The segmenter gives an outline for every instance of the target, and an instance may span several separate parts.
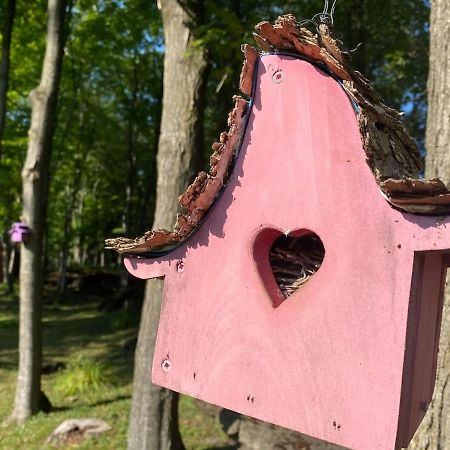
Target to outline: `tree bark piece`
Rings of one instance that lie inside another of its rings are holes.
[[[269,22],[265,21],[258,23],[255,28],[259,36],[269,43],[272,46],[277,49],[287,51],[293,49],[293,45],[289,40],[285,40]]]
[[[55,121],[55,117],[64,46],[65,0],[48,0],[47,39],[40,84],[30,95],[32,112],[27,155],[22,172],[23,196],[22,219],[31,229],[31,238],[21,247],[20,282],[19,366],[14,410],[10,419],[15,421],[22,422],[38,411],[41,385],[40,380],[42,354],[41,331],[42,288],[43,282],[43,244],[48,192],[50,158]]]
[[[266,39],[256,33],[253,33],[253,36],[258,45],[263,52],[270,53],[274,51],[274,49]]]
[[[259,55],[256,49],[248,44],[244,44],[242,47],[242,51],[245,56],[244,62],[240,78],[240,89],[242,93],[248,96],[252,95],[253,82],[254,72],[255,65]],[[213,150],[217,150],[214,147]]]

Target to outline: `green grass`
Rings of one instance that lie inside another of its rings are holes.
[[[115,384],[118,384],[114,377],[112,369],[104,364],[83,354],[79,354],[68,362],[67,367],[59,372],[56,377],[55,384],[55,390],[59,392],[66,397],[81,395],[91,395],[109,388],[113,389]]]
[[[43,389],[56,410],[48,414],[40,413],[21,426],[0,426],[0,450],[43,450],[53,448],[45,445],[45,439],[64,419],[93,417],[103,419],[112,426],[112,430],[96,439],[88,439],[79,445],[69,447],[80,449],[118,450],[126,448],[126,437],[132,387],[133,353],[126,344],[136,337],[138,322],[133,314],[121,311],[110,313],[102,313],[97,310],[98,300],[94,299],[80,298],[56,305],[45,305],[43,321],[44,364],[59,362],[66,364],[66,368],[42,377]],[[13,296],[7,296],[0,286],[0,424],[6,419],[12,410],[17,371],[18,300]],[[191,450],[203,450],[217,448],[226,448],[227,440],[217,420],[202,413],[190,398],[182,397],[180,403],[180,427],[186,447]]]

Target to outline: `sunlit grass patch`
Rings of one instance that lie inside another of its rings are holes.
[[[73,396],[82,394],[95,393],[107,387],[112,387],[118,383],[111,368],[101,362],[82,354],[81,353],[69,360],[66,368],[56,374],[54,381],[55,385],[55,390],[65,396]]]

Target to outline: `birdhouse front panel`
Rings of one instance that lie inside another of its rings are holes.
[[[129,272],[141,278],[164,277],[164,295],[152,373],[154,383],[217,405],[353,449],[392,449],[408,444],[432,397],[440,319],[442,281],[450,239],[447,219],[414,216],[394,209],[384,198],[366,162],[356,115],[357,106],[349,99],[340,82],[313,63],[293,56],[265,55],[256,62],[254,89],[243,141],[227,186],[196,232],[169,254],[154,259],[130,257],[125,262]],[[289,270],[278,277],[275,258],[288,258],[296,252],[314,267],[297,287],[285,288]]]

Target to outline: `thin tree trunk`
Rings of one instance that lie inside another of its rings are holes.
[[[73,205],[76,200],[76,193],[75,188],[72,188],[71,198],[70,203],[66,208],[64,220],[63,233],[63,241],[60,253],[59,269],[58,284],[58,292],[61,297],[65,296],[67,289],[67,275],[68,257],[69,251],[70,231],[72,219],[73,211]]]
[[[142,191],[142,197],[140,201],[139,212],[138,231],[142,232],[146,225],[147,213],[147,209],[153,202],[153,200],[156,196],[156,177],[157,169],[156,158],[160,134],[162,106],[162,95],[158,97],[157,104],[157,112],[154,127],[154,136],[152,145],[152,149],[150,166],[148,169],[148,178],[153,182],[147,182]],[[154,208],[152,208],[152,213],[150,218],[152,224],[154,217]],[[161,90],[162,92],[162,85]]]
[[[161,5],[165,39],[164,84],[163,105],[157,162],[158,175],[157,182],[157,195],[154,228],[170,228],[175,221],[179,194],[186,188],[199,164],[203,148],[202,124],[207,63],[204,49],[192,46],[195,28],[202,20],[202,0],[193,1],[187,6],[175,0],[162,0]],[[147,283],[135,357],[134,384],[128,441],[128,450],[163,450],[184,448],[178,429],[177,411],[178,395],[151,384],[150,375],[160,311],[162,292],[162,281],[152,280]]]
[[[127,159],[127,179],[125,196],[126,200],[126,208],[123,221],[124,225],[125,233],[128,236],[134,234],[132,229],[133,209],[133,199],[135,186],[134,183],[136,168],[136,158],[134,146],[135,140],[134,132],[135,126],[134,122],[135,116],[134,112],[139,88],[138,81],[137,66],[137,62],[135,58],[133,65],[131,93],[131,97],[128,110],[128,119],[126,135]],[[121,265],[120,286],[118,296],[121,296],[126,290],[129,284],[130,276],[122,263]]]
[[[68,204],[66,205],[65,218],[64,216],[63,240],[60,256],[58,284],[58,291],[61,296],[65,296],[67,289],[67,271],[72,227],[73,215],[76,207],[77,199],[79,193],[81,180],[82,171],[84,163],[84,154],[76,168],[75,180],[71,189]]]
[[[75,245],[72,251],[73,260],[76,265],[80,266],[84,265],[84,255],[83,248],[84,244],[83,235],[79,234],[76,239]],[[78,224],[82,229],[82,221],[84,208],[85,194],[85,190],[81,189],[78,204],[77,210],[74,218],[80,218],[80,223]]]
[[[125,231],[127,235],[131,235],[133,231],[132,226],[133,207],[132,203],[134,191],[134,184],[136,160],[134,145],[135,141],[134,130],[135,127],[134,122],[135,116],[134,112],[139,88],[138,82],[137,65],[137,61],[134,61],[133,73],[132,78],[131,97],[129,106],[126,138],[127,154],[127,174],[126,197]]]
[[[428,88],[428,113],[426,139],[427,154],[426,159],[426,176],[433,178],[439,176],[446,182],[450,182],[450,47],[447,42],[450,35],[450,0],[433,0],[431,7],[430,32],[430,66]],[[439,349],[437,379],[432,402],[424,419],[409,448],[416,450],[442,450],[450,448],[450,302],[450,290],[447,286],[443,315]]]
[[[14,281],[18,278],[19,274],[20,266],[20,249],[17,244],[13,244],[9,243],[8,250],[7,259],[8,263],[7,278],[8,289],[8,293],[13,294],[13,287]]]
[[[66,205],[63,231],[63,241],[60,254],[58,285],[58,291],[61,296],[65,296],[67,289],[67,273],[70,250],[70,243],[72,231],[72,224],[78,201],[81,187],[82,175],[89,149],[91,148],[95,134],[95,122],[93,127],[88,131],[87,140],[84,142],[82,151],[75,168],[75,174],[69,197],[68,203]],[[84,138],[83,133],[85,126],[84,122],[86,118],[82,117],[80,119],[80,132],[79,139],[81,143],[85,137]]]
[[[3,282],[7,287],[7,291],[10,295],[13,291],[13,285],[9,270],[11,251],[10,235],[9,235],[8,231],[5,231],[2,236],[3,252],[2,264],[3,278]]]
[[[7,99],[7,94],[9,78],[10,56],[11,39],[15,13],[16,9],[16,0],[8,0],[6,7],[5,21],[2,33],[2,53],[0,67],[0,163],[2,156],[2,146],[6,115]]]
[[[63,230],[63,242],[61,248],[59,262],[58,291],[61,296],[65,296],[67,288],[67,272],[70,247],[70,240],[72,223],[78,194],[79,194],[81,178],[81,163],[77,163],[75,179],[71,190],[70,199],[66,207]],[[78,109],[78,103],[82,97],[80,90],[80,78],[72,60],[70,69],[72,80],[72,97],[68,117],[63,129],[62,136],[56,147],[57,148],[56,161],[63,161],[63,158],[59,158],[59,153],[63,147],[68,133],[70,124],[73,122],[74,114]],[[84,117],[82,113],[78,116],[81,130],[84,128]],[[79,136],[79,142],[82,142],[82,130]]]
[[[4,246],[3,241],[4,240],[0,239],[0,282],[3,283],[3,282],[6,278],[5,279],[4,263],[5,259],[4,254],[5,256],[5,250]]]
[[[22,247],[20,271],[20,315],[19,338],[19,370],[14,409],[10,419],[21,423],[38,411],[41,394],[41,383],[40,376],[42,355],[41,332],[42,287],[43,283],[43,243],[47,204],[49,177],[49,169],[52,139],[55,125],[55,116],[63,55],[64,39],[65,0],[48,0],[47,37],[45,55],[43,64],[40,84],[30,95],[32,111],[27,155],[22,173],[23,193],[22,219],[31,228],[31,237]]]

